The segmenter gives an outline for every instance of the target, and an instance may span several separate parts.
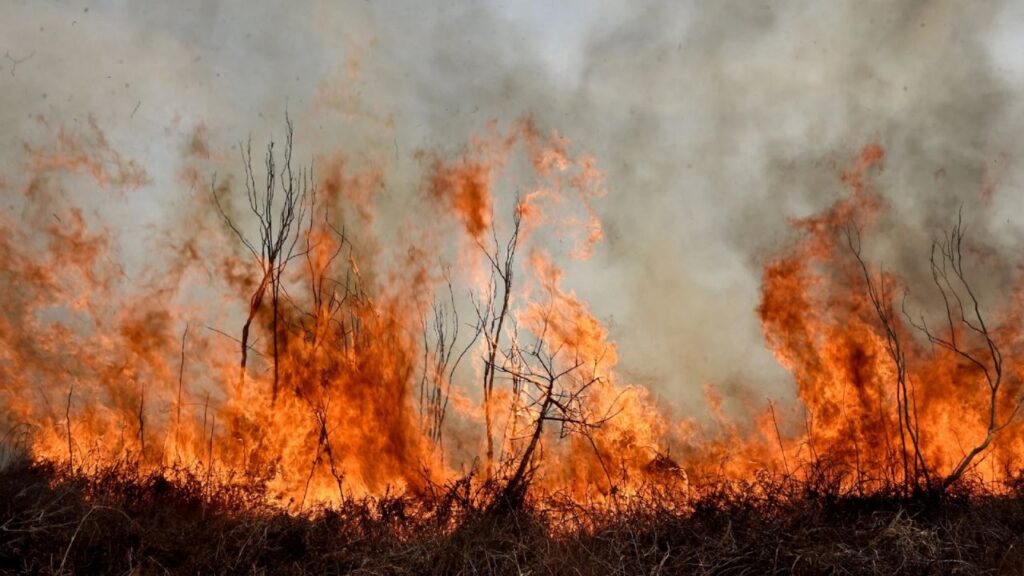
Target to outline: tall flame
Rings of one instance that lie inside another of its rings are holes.
[[[255,337],[243,342],[252,358],[238,379],[238,311],[257,291],[268,261],[248,262],[229,230],[217,223],[211,202],[201,194],[185,215],[188,234],[167,233],[161,265],[143,271],[144,280],[129,279],[119,265],[116,235],[83,211],[81,190],[93,187],[101,194],[130,194],[148,182],[143,170],[112,150],[96,125],[81,137],[62,133],[52,151],[32,151],[21,203],[22,218],[4,220],[0,248],[5,258],[0,274],[7,299],[1,325],[4,423],[24,431],[32,455],[84,470],[126,460],[145,467],[196,466],[212,479],[267,483],[270,498],[295,505],[400,488],[413,490],[454,477],[472,463],[480,417],[474,386],[455,385],[479,377],[479,348],[470,348],[468,366],[447,373],[425,359],[440,346],[427,335],[427,313],[450,275],[442,246],[454,239],[462,262],[477,262],[462,280],[480,298],[487,290],[479,269],[487,263],[478,247],[490,232],[505,233],[494,188],[521,149],[532,173],[514,209],[522,220],[521,242],[530,259],[517,263],[509,326],[499,337],[504,345],[530,331],[541,338],[537,324],[541,309],[548,310],[553,345],[571,348],[596,386],[579,400],[582,417],[614,413],[617,417],[561,439],[571,422],[543,430],[543,452],[565,452],[565,458],[545,458],[540,483],[552,489],[597,484],[605,494],[646,461],[661,432],[657,412],[644,395],[614,380],[615,346],[584,304],[561,287],[561,271],[552,256],[534,247],[533,236],[554,222],[572,240],[571,256],[586,257],[601,232],[590,200],[603,194],[600,175],[589,155],[571,156],[566,138],[543,134],[526,119],[502,134],[493,123],[451,163],[439,152],[425,153],[424,205],[438,216],[415,221],[389,247],[374,238],[373,195],[383,185],[379,170],[357,171],[336,155],[328,157],[308,206],[296,254],[283,275],[284,299],[277,313],[253,299]],[[439,385],[458,449],[444,453],[440,434],[430,431],[415,396],[427,379]],[[198,190],[209,150],[201,130],[190,136],[183,180]],[[516,433],[537,423],[528,411],[511,413],[501,425],[509,432],[500,447],[501,457],[513,462],[522,441]],[[247,229],[230,181],[220,181],[214,190],[241,238]],[[283,327],[276,357],[270,345],[276,319]],[[503,382],[492,403],[511,396]],[[467,338],[444,346],[466,346]],[[453,301],[451,313],[466,305]],[[282,392],[272,400],[272,385]]]
[[[149,266],[138,273],[121,266],[117,236],[90,205],[105,195],[132,194],[150,181],[143,168],[114,150],[94,122],[81,135],[60,131],[52,148],[28,149],[18,217],[0,216],[0,279],[5,303],[0,318],[0,416],[5,427],[25,441],[32,456],[86,471],[122,460],[153,469],[176,465],[203,471],[211,481],[259,483],[272,500],[297,506],[399,488],[416,491],[480,468],[486,450],[499,472],[533,469],[536,489],[590,498],[628,493],[651,483],[686,483],[686,471],[743,478],[764,467],[807,475],[810,462],[826,460],[842,481],[868,487],[906,481],[907,422],[913,423],[923,464],[938,476],[947,475],[986,431],[987,393],[982,372],[959,352],[931,346],[898,315],[890,316],[891,335],[878,317],[906,283],[893,273],[880,274],[851,253],[851,230],[867,232],[886,206],[870,178],[886,157],[880,145],[867,146],[842,178],[851,193],[820,214],[792,221],[799,239],[764,269],[760,316],[768,347],[793,375],[802,409],[797,423],[771,406],[755,414],[753,428],[731,420],[712,388],[706,393],[718,430],[717,440],[693,420],[672,423],[647,389],[626,383],[616,369],[619,352],[607,329],[566,283],[561,259],[587,259],[603,233],[592,203],[606,192],[596,162],[562,136],[522,119],[503,132],[492,122],[454,158],[439,151],[422,152],[423,190],[403,227],[386,241],[376,235],[375,199],[386,184],[381,167],[356,168],[340,155],[325,155],[295,237],[296,250],[281,278],[281,301],[273,310],[254,297],[271,262],[245,254],[240,243],[248,230],[235,182],[221,180],[213,189],[235,233],[218,219],[209,195],[197,193],[179,228],[166,231]],[[1007,374],[995,408],[1000,420],[1013,412],[1020,389],[1020,290],[990,317]],[[1023,448],[1015,419],[993,440],[989,465],[971,468],[988,480],[999,480]],[[196,190],[205,188],[204,173],[214,161],[200,131],[190,139],[182,180]],[[904,346],[908,393],[900,411],[899,373],[890,348],[893,336]],[[240,336],[239,328],[251,305],[255,336]],[[959,334],[968,353],[983,353],[983,342]],[[253,357],[238,378],[240,345]],[[480,384],[489,371],[496,384],[491,392]],[[884,287],[873,301],[870,286]]]

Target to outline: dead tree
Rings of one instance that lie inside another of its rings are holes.
[[[65,415],[66,425],[66,435],[68,450],[68,474],[70,478],[74,471],[73,460],[74,453],[73,450],[73,440],[71,418],[72,397],[74,389],[73,383],[69,385]]]
[[[913,483],[916,490],[919,478],[924,479],[924,488],[942,493],[963,477],[978,455],[989,447],[997,434],[1011,423],[1019,410],[1024,397],[1017,398],[1008,414],[1000,416],[998,406],[1006,401],[1004,390],[1006,374],[1003,357],[995,334],[986,321],[976,293],[967,277],[963,257],[964,228],[961,214],[947,235],[933,243],[930,259],[932,279],[942,301],[945,326],[941,331],[933,330],[921,314],[916,322],[904,308],[903,313],[909,323],[922,333],[931,344],[951,352],[973,369],[985,380],[987,394],[986,435],[964,456],[942,480],[933,482],[928,466],[923,457],[916,402],[912,392],[908,394],[909,379],[905,344],[900,333],[883,277],[876,284],[862,255],[859,230],[852,223],[846,230],[848,244],[863,272],[869,296],[886,336],[888,353],[897,370],[897,409],[899,416],[905,482],[909,473],[906,439],[910,439],[913,456]]]
[[[344,229],[339,230],[330,223],[331,212],[325,205],[322,222],[316,223],[317,200],[314,188],[310,191],[309,208],[310,217],[305,229],[305,245],[301,254],[305,256],[306,266],[305,277],[308,283],[308,304],[301,305],[291,298],[286,290],[282,290],[282,298],[293,307],[295,322],[288,323],[288,328],[304,341],[305,365],[312,368],[295,389],[295,394],[308,407],[316,425],[317,444],[299,507],[303,508],[317,468],[325,464],[337,487],[339,497],[343,497],[344,474],[339,465],[332,438],[338,426],[330,424],[332,396],[329,391],[338,372],[345,369],[342,365],[359,334],[361,310],[373,305],[361,286],[354,262],[354,247]],[[323,350],[324,358],[316,358]]]
[[[513,327],[509,346],[502,351],[500,363],[491,368],[508,378],[513,388],[512,420],[524,419],[530,422],[523,435],[513,435],[512,441],[526,441],[521,453],[510,449],[506,463],[507,472],[491,508],[505,510],[518,508],[523,504],[539,463],[538,453],[548,424],[560,426],[559,433],[562,438],[573,435],[586,440],[593,449],[611,486],[611,476],[592,434],[614,416],[615,401],[598,415],[589,404],[588,394],[591,388],[604,380],[600,372],[601,358],[586,358],[581,355],[580,350],[563,341],[555,341],[549,333],[551,314],[550,308],[540,319],[540,326],[534,327],[530,344],[522,344],[517,328]]]
[[[886,351],[896,370],[896,407],[901,444],[900,449],[903,473],[904,489],[909,488],[911,483],[916,490],[920,479],[924,479],[925,489],[930,488],[931,482],[928,466],[922,455],[916,403],[908,392],[908,376],[906,352],[899,328],[899,323],[893,311],[891,297],[887,289],[884,274],[880,274],[876,283],[862,254],[860,229],[851,221],[845,230],[848,245],[860,268],[864,278],[868,295],[886,338]],[[907,440],[909,436],[914,463],[909,463]]]
[[[182,394],[183,390],[185,366],[186,341],[189,330],[189,326],[187,323],[182,334],[177,393],[177,398],[175,404],[175,458],[176,462],[180,461],[180,446],[181,442],[180,437],[181,411],[183,403],[183,399]]]
[[[242,231],[225,209],[218,195],[215,180],[211,188],[217,210],[227,225],[253,256],[261,270],[260,279],[251,297],[247,319],[243,325],[241,338],[240,385],[244,385],[251,327],[262,307],[269,289],[271,320],[273,374],[271,404],[276,402],[280,379],[280,358],[282,339],[280,308],[284,273],[289,262],[298,255],[295,251],[303,225],[307,194],[313,186],[312,167],[300,169],[297,174],[292,169],[293,125],[286,115],[286,137],[283,164],[279,172],[273,142],[268,145],[264,160],[265,168],[262,186],[257,186],[250,140],[241,150],[246,194],[250,210],[257,220],[258,239],[254,242]]]
[[[482,299],[472,298],[477,317],[475,338],[482,334],[485,340],[483,389],[484,395],[488,479],[494,479],[494,420],[493,391],[499,374],[511,384],[509,419],[513,427],[510,436],[513,444],[526,442],[521,453],[513,448],[506,454],[505,432],[499,445],[502,487],[498,490],[493,505],[504,510],[522,506],[539,460],[538,455],[545,432],[550,423],[558,424],[563,438],[571,434],[586,439],[594,450],[611,485],[612,480],[591,433],[613,416],[614,401],[603,414],[593,414],[587,401],[589,390],[604,379],[599,372],[601,358],[583,358],[579,349],[567,342],[554,339],[548,332],[554,311],[554,293],[548,307],[531,327],[524,341],[520,337],[517,323],[511,312],[511,297],[516,252],[522,220],[522,207],[517,200],[513,213],[513,229],[503,249],[492,226],[492,247],[477,242],[491,266],[490,286]],[[515,424],[522,421],[528,422],[525,433],[519,435]]]
[[[331,441],[331,434],[333,430],[328,427],[329,399],[318,406],[310,405],[311,411],[316,422],[318,439],[314,457],[304,487],[303,493],[297,509],[302,510],[306,501],[310,486],[318,466],[322,464],[325,457],[331,475],[336,483],[339,498],[344,498],[344,473],[339,469]]]
[[[419,400],[421,414],[424,419],[424,426],[429,436],[438,446],[442,445],[443,436],[442,431],[450,397],[451,385],[458,367],[466,355],[479,338],[483,328],[480,324],[476,324],[474,332],[465,346],[457,347],[460,330],[460,321],[450,277],[446,269],[445,274],[448,293],[447,301],[438,299],[430,306],[433,318],[429,325],[425,318],[423,324],[423,367],[421,376]]]
[[[492,226],[492,247],[485,246],[481,240],[477,241],[478,246],[488,260],[491,270],[489,289],[483,300],[474,302],[478,317],[477,330],[484,336],[486,344],[483,381],[483,392],[485,415],[487,474],[489,478],[493,471],[494,454],[493,439],[493,415],[491,397],[493,391],[502,337],[509,314],[516,252],[518,245],[522,219],[522,208],[517,198],[513,214],[513,227],[511,235],[505,244],[503,253],[497,235],[496,228]]]
[[[946,323],[945,335],[930,328],[922,315],[917,322],[910,321],[928,338],[930,343],[953,353],[981,374],[987,386],[986,434],[982,440],[966,453],[941,483],[941,490],[946,489],[963,477],[977,456],[989,447],[996,435],[1011,423],[1019,410],[1024,397],[1017,397],[1010,413],[999,417],[999,406],[1006,375],[1002,353],[993,333],[986,321],[976,294],[965,273],[963,258],[964,230],[961,213],[946,237],[933,243],[930,261],[933,282],[943,301]],[[973,346],[965,340],[972,333],[981,346]]]
[[[329,223],[329,212],[325,209],[322,224],[324,231],[333,233],[333,248],[325,259],[315,259],[313,255],[319,247],[313,236],[316,227],[312,215],[316,207],[316,197],[314,189],[311,194],[310,208],[311,216],[306,228],[304,253],[307,266],[306,275],[308,285],[311,309],[301,306],[289,297],[286,291],[282,292],[299,317],[298,330],[313,352],[334,340],[337,334],[333,330],[337,328],[344,332],[345,322],[341,318],[355,299],[361,299],[365,296],[359,286],[358,278],[354,278],[351,263],[345,270],[344,280],[336,277],[334,268],[343,252],[348,251],[348,263],[353,262],[353,247],[344,229],[339,230]]]

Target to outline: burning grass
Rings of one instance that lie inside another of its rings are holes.
[[[6,297],[0,319],[0,423],[11,431],[0,445],[23,444],[26,450],[0,473],[2,567],[11,572],[88,573],[616,573],[972,573],[1023,569],[1024,493],[1019,478],[1024,341],[1019,329],[1024,281],[1018,279],[1001,307],[986,306],[979,298],[961,219],[932,248],[930,268],[939,307],[916,316],[893,310],[904,280],[869,263],[861,236],[887,208],[869,176],[885,159],[881,146],[867,146],[841,179],[850,192],[821,213],[792,222],[798,238],[764,268],[760,316],[768,347],[793,376],[799,403],[789,413],[751,407],[740,417],[724,414],[721,399],[707,392],[715,427],[676,421],[648,389],[625,382],[609,330],[565,282],[566,261],[587,257],[602,234],[591,204],[605,192],[590,156],[571,153],[567,139],[523,120],[502,133],[493,124],[455,159],[425,153],[424,199],[399,235],[377,237],[371,198],[384,183],[375,168],[361,175],[336,162],[323,173],[292,167],[290,122],[282,155],[269,145],[262,175],[245,147],[243,187],[219,180],[186,216],[189,233],[167,233],[173,249],[136,283],[125,283],[112,235],[75,206],[65,181],[78,175],[78,160],[34,164],[24,188],[23,219],[0,219],[0,285]],[[79,151],[100,166],[124,164],[99,134]],[[510,164],[522,164],[527,182],[498,183]],[[102,189],[117,183],[98,169],[87,171]],[[119,185],[134,189],[146,180],[132,177]]]
[[[127,463],[75,475],[57,465],[19,460],[0,471],[0,567],[5,573],[124,574],[605,574],[949,574],[1018,573],[1024,566],[1024,492],[1016,484],[996,493],[979,484],[944,495],[903,497],[881,491],[872,495],[830,494],[826,488],[762,473],[750,482],[710,482],[681,494],[648,493],[617,499],[606,505],[586,504],[552,494],[530,502],[520,510],[495,512],[486,489],[471,490],[469,481],[433,487],[423,493],[354,498],[296,513],[268,503],[258,483],[209,483],[195,471],[170,469],[143,473]]]

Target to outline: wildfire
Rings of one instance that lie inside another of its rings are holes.
[[[95,125],[81,135],[61,132],[52,150],[29,150],[18,215],[0,220],[0,283],[5,298],[0,323],[0,402],[9,445],[22,439],[31,455],[84,472],[123,461],[145,468],[183,467],[201,471],[212,482],[264,483],[272,500],[296,507],[399,489],[418,491],[474,473],[508,480],[507,491],[565,492],[576,498],[615,498],[654,484],[685,485],[688,473],[747,477],[760,468],[804,476],[825,460],[839,483],[859,489],[940,483],[961,467],[992,482],[1005,477],[1022,449],[1017,418],[1020,292],[999,310],[971,310],[970,276],[958,275],[959,231],[939,246],[936,281],[948,306],[948,328],[917,330],[893,305],[907,283],[860,257],[874,220],[887,206],[871,183],[886,154],[879,145],[867,146],[841,179],[851,192],[822,214],[793,221],[799,239],[764,270],[760,315],[767,343],[796,382],[803,422],[792,422],[772,406],[753,415],[751,426],[718,413],[718,438],[692,420],[673,424],[648,390],[623,381],[609,331],[564,281],[564,260],[588,258],[603,232],[592,203],[606,192],[595,160],[525,119],[503,132],[492,122],[455,157],[439,151],[423,152],[422,194],[399,235],[385,239],[375,233],[375,198],[384,186],[383,168],[358,169],[339,156],[326,155],[322,171],[301,171],[287,149],[268,152],[266,174],[254,169],[248,155],[244,179],[207,182],[210,151],[187,156],[182,179],[196,192],[181,232],[171,232],[151,267],[131,276],[120,264],[116,234],[82,207],[83,190],[129,195],[149,182],[143,169],[113,150]],[[975,457],[965,457],[988,437]]]
[[[852,168],[841,176],[851,193],[822,214],[792,222],[802,235],[787,254],[765,267],[762,300],[759,310],[767,340],[779,361],[792,372],[806,413],[805,434],[787,447],[793,460],[826,458],[837,480],[865,489],[904,484],[934,486],[952,478],[961,464],[986,481],[998,481],[1013,471],[1019,451],[1012,429],[1020,425],[1012,419],[1020,403],[1020,383],[1014,355],[1018,345],[1016,296],[1003,310],[981,310],[970,273],[962,267],[963,233],[959,224],[932,248],[932,274],[940,299],[937,324],[929,326],[924,312],[897,308],[894,300],[905,293],[906,282],[894,274],[875,269],[861,257],[861,234],[887,206],[872,186],[869,172],[880,167],[886,153],[880,146],[866,146]],[[994,453],[984,465],[971,450],[989,442]]]

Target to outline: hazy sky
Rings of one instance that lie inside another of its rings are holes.
[[[790,396],[791,382],[765,348],[757,316],[761,266],[790,239],[786,219],[820,210],[844,193],[836,175],[864,144],[878,141],[890,152],[878,185],[892,205],[891,215],[872,249],[880,261],[915,275],[932,237],[962,203],[977,238],[1013,255],[1024,226],[1020,191],[1024,79],[1024,2],[884,1],[817,2],[522,2],[234,1],[66,2],[5,0],[0,6],[0,100],[5,172],[16,170],[22,146],[46,137],[55,126],[80,127],[92,116],[116,148],[146,168],[151,182],[136,193],[113,202],[109,215],[126,239],[139,238],[189,201],[178,174],[184,140],[198,124],[208,127],[212,154],[229,154],[237,141],[280,133],[286,106],[296,119],[300,154],[338,150],[369,161],[388,159],[391,211],[401,211],[401,198],[417,181],[416,151],[436,146],[456,150],[491,117],[506,123],[528,114],[596,156],[607,177],[609,196],[597,204],[608,235],[592,261],[572,266],[567,281],[611,325],[628,375],[695,410],[705,383],[755,398]],[[981,193],[988,184],[997,190],[991,201]]]

